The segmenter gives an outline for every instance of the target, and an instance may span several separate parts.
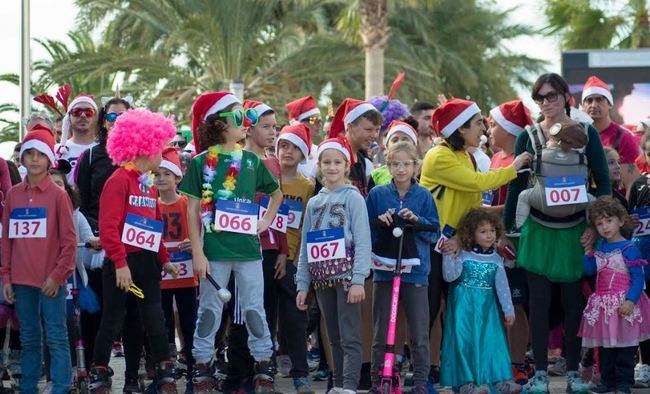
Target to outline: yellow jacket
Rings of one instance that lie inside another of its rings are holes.
[[[430,150],[425,156],[421,173],[420,184],[430,190],[435,189],[433,196],[439,215],[441,230],[447,224],[456,228],[459,222],[470,209],[481,206],[482,200],[481,192],[491,190],[503,185],[516,178],[518,174],[512,166],[494,170],[484,173],[477,172],[468,153],[464,151],[455,151],[445,145],[440,145]]]

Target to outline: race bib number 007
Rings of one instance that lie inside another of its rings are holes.
[[[329,229],[311,231],[307,233],[307,244],[308,262],[313,263],[336,259],[342,259],[346,257],[344,230],[343,228],[335,228]]]
[[[564,177],[548,177],[544,178],[545,182],[545,195],[547,206],[557,206],[584,203],[588,202],[587,192],[584,177],[580,176],[568,176]]]
[[[163,228],[163,222],[131,213],[128,213],[126,217],[121,241],[126,244],[154,252],[158,252],[161,240]]]
[[[46,238],[47,234],[47,212],[46,208],[16,208],[11,211],[10,216],[8,234],[10,238]]]
[[[257,235],[258,213],[259,207],[257,204],[242,202],[238,202],[226,200],[216,200],[215,223],[216,228],[221,231],[245,234],[253,235]]]

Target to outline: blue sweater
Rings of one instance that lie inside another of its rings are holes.
[[[431,193],[425,188],[413,181],[410,189],[403,198],[400,198],[399,193],[393,181],[388,184],[374,187],[367,196],[366,201],[368,216],[371,220],[383,214],[389,209],[395,209],[395,214],[404,208],[409,208],[419,219],[419,223],[439,225],[438,214]],[[412,284],[428,285],[428,276],[430,272],[430,248],[437,238],[436,233],[428,232],[418,232],[416,236],[416,246],[420,260],[420,265],[413,267],[410,273],[402,274],[402,281]],[[392,281],[393,273],[388,271],[374,270],[373,280],[378,281]],[[373,246],[377,239],[377,228],[371,227]]]
[[[626,294],[626,299],[636,303],[639,299],[644,286],[644,271],[643,267],[637,264],[632,264],[643,258],[632,242],[627,240],[610,243],[605,240],[600,240],[596,246],[597,250],[604,253],[610,253],[618,249],[622,249],[627,246],[631,245],[623,250],[622,254],[626,263],[631,279],[630,287]],[[596,258],[592,255],[586,255],[584,258],[584,273],[589,276],[597,273]]]

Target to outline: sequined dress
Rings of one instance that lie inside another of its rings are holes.
[[[584,311],[579,334],[582,338],[583,347],[624,347],[637,346],[640,342],[650,338],[650,300],[642,290],[631,314],[627,316],[620,315],[618,310],[625,301],[632,282],[629,268],[646,264],[645,260],[628,260],[624,255],[625,249],[633,247],[627,240],[625,248],[617,248],[612,251],[597,250],[585,258],[585,269],[588,270],[588,264],[595,259],[597,275],[594,293],[589,298]]]
[[[463,251],[456,257],[443,257],[443,274],[446,281],[453,282],[449,291],[445,321],[442,350],[441,385],[456,388],[468,383],[479,385],[489,385],[512,379],[511,361],[501,316],[499,312],[499,304],[501,304],[504,314],[513,316],[514,312],[502,258],[496,252],[482,253]]]

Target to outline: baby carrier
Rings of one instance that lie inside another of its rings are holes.
[[[529,200],[531,207],[531,216],[533,220],[552,228],[571,228],[585,219],[584,212],[588,204],[587,185],[588,187],[589,172],[585,147],[570,149],[566,151],[558,147],[547,147],[545,135],[538,125],[540,124],[525,127],[534,150],[533,162],[531,163],[533,190]],[[587,126],[583,124],[584,133],[587,133]],[[558,132],[552,129],[551,134]]]

